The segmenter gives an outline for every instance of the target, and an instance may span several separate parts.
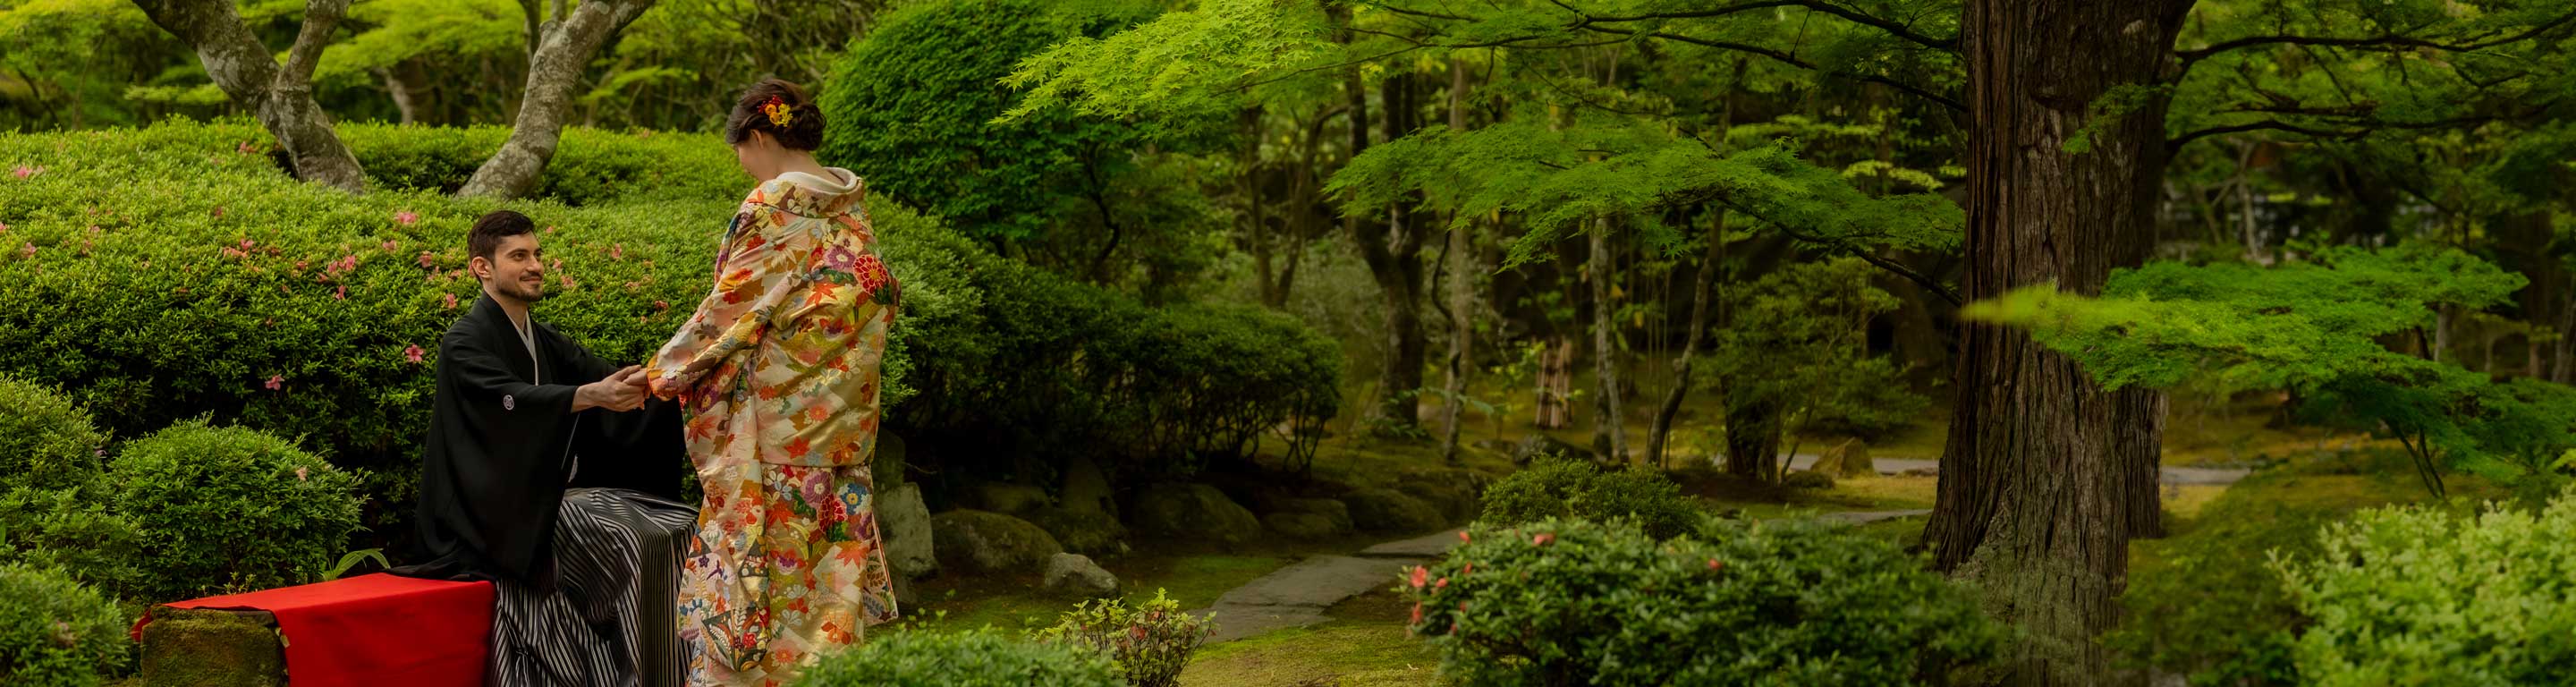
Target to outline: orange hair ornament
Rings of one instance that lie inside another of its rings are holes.
[[[788,126],[792,121],[792,108],[786,104],[781,96],[771,95],[760,108],[774,126],[783,127]]]

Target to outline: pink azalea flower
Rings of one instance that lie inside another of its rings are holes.
[[[224,207],[219,206],[212,208],[211,213],[212,217],[221,218],[224,214]]]
[[[1462,543],[1471,542],[1471,535],[1466,531],[1462,529],[1459,533],[1459,537]]]
[[[1433,586],[1434,589],[1444,589],[1449,583],[1449,578],[1444,576],[1437,581]]]
[[[399,248],[399,244],[397,240],[387,239],[382,245],[384,251],[389,253],[396,252]]]
[[[9,228],[5,222],[0,222],[0,234],[7,233]]]
[[[252,249],[255,245],[255,241],[245,238],[239,243],[239,247],[244,251]]]
[[[25,179],[37,174],[40,170],[23,165],[17,165],[14,170],[14,175],[20,179]]]
[[[1412,608],[1410,624],[1421,624],[1423,617],[1423,606],[1417,601]]]
[[[417,364],[423,362],[424,356],[424,350],[415,344],[407,346],[404,352],[406,358],[409,362]]]
[[[282,390],[283,384],[283,379],[282,375],[274,375],[265,382],[265,387],[270,390],[275,391]]]
[[[1534,536],[1532,541],[1534,546],[1544,546],[1554,539],[1553,535],[1549,533],[1541,533]]]
[[[1471,575],[1473,570],[1473,564],[1471,562],[1465,564],[1461,572],[1461,576]]]
[[[1712,558],[1707,561],[1708,570],[1715,571],[1723,569],[1723,563],[1716,559]]]
[[[300,466],[295,469],[294,473],[299,481],[307,481],[308,475],[308,468]]]
[[[418,220],[418,215],[412,211],[406,210],[396,213],[394,217],[395,221],[403,225],[408,226],[412,225]]]
[[[244,154],[251,154],[258,152],[258,147],[253,143],[245,141],[237,145],[237,152]]]
[[[567,274],[563,276],[559,276],[559,282],[562,288],[569,289],[573,288],[575,283]]]
[[[558,227],[550,225],[545,228],[545,233],[549,235],[556,233]]]
[[[346,296],[346,285],[339,285],[335,291],[334,298],[338,300],[345,300]]]
[[[30,242],[23,244],[21,251],[24,256],[32,257],[36,254],[38,249]]]
[[[456,294],[450,293],[444,295],[444,309],[453,309],[457,306],[458,298]]]
[[[424,251],[419,254],[418,263],[423,269],[430,269],[434,268],[434,254],[429,251]]]
[[[1412,568],[1409,581],[1410,586],[1416,588],[1421,588],[1426,584],[1427,572],[1427,568],[1420,566],[1416,566]]]
[[[656,310],[660,311],[669,309],[670,304],[665,301],[658,300],[653,303]]]
[[[612,245],[611,254],[613,259],[623,260],[623,252],[622,243]]]

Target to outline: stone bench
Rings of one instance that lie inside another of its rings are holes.
[[[489,583],[424,580],[374,574],[321,583],[156,605],[136,624],[135,637],[143,646],[140,685],[154,687],[480,687],[484,675],[493,592]]]

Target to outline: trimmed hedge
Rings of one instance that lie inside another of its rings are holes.
[[[0,375],[0,494],[22,486],[44,489],[75,489],[87,487],[95,478],[101,466],[98,456],[108,438],[94,427],[90,413],[52,388]]]
[[[1016,641],[988,628],[951,634],[920,630],[884,632],[870,638],[863,645],[824,658],[793,684],[802,687],[1125,687],[1107,654],[1062,644]]]
[[[134,593],[145,601],[168,602],[209,594],[264,589],[317,581],[343,551],[358,523],[360,500],[357,479],[280,438],[247,428],[213,426],[190,420],[125,445],[110,468],[114,510],[131,524],[147,555],[136,556],[135,566],[144,574]]]
[[[2567,684],[2570,664],[2576,664],[2576,521],[2576,490],[2569,490],[2535,512],[2492,505],[2474,515],[2443,506],[2398,506],[2367,510],[2318,532],[2319,551],[2314,556],[2276,556],[2272,562],[2299,613],[2313,622],[2300,631],[2293,650],[2300,684],[2334,687],[2372,685],[2506,685]]]
[[[56,571],[13,565],[0,565],[0,683],[20,687],[91,687],[102,684],[124,668],[130,658],[123,617],[114,604]]]
[[[350,126],[342,131],[381,188],[358,197],[293,181],[275,168],[268,135],[246,122],[171,122],[149,128],[0,137],[0,373],[64,388],[114,434],[132,436],[200,416],[282,434],[368,479],[369,527],[382,537],[404,535],[429,405],[436,338],[480,294],[461,245],[471,219],[504,203],[440,196],[497,130]],[[906,298],[886,367],[892,429],[967,448],[915,457],[957,475],[1014,451],[1094,450],[1118,473],[1188,471],[1206,456],[1237,452],[1274,427],[1313,428],[1336,411],[1340,356],[1331,341],[1276,314],[1210,307],[1153,310],[1117,293],[1077,284],[987,252],[934,220],[877,197],[869,205]],[[713,136],[572,131],[548,178],[627,180],[551,186],[585,204],[525,200],[505,205],[533,216],[558,271],[538,315],[609,360],[640,361],[661,344],[707,291],[711,254],[747,183]],[[652,176],[655,170],[689,169],[687,176]],[[1294,435],[1310,451],[1314,432]]]

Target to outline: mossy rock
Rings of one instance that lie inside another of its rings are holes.
[[[1067,551],[1088,555],[1125,552],[1126,527],[1113,515],[1095,510],[1060,507],[1049,507],[1029,515],[1032,522],[1052,535]]]
[[[140,685],[147,687],[283,687],[286,683],[283,645],[271,612],[185,609],[164,606],[153,609],[154,620],[144,628]]]
[[[1258,538],[1263,531],[1260,520],[1249,510],[1234,501],[1213,485],[1169,483],[1154,486],[1139,496],[1134,508],[1135,523],[1140,530],[1156,534],[1234,544],[1246,543]]]
[[[1326,515],[1306,512],[1280,512],[1270,514],[1262,519],[1264,524],[1270,531],[1289,538],[1305,540],[1319,540],[1328,539],[1351,530],[1344,524],[1338,524]]]
[[[1354,524],[1361,530],[1380,532],[1417,532],[1435,529],[1445,525],[1445,519],[1438,509],[1422,500],[1393,489],[1377,488],[1355,491],[1340,499],[1347,505]]]
[[[1322,516],[1338,533],[1357,529],[1347,504],[1340,500],[1319,498],[1286,498],[1275,501],[1273,515],[1284,514],[1308,514]]]
[[[1045,530],[1034,524],[1008,515],[976,510],[955,510],[931,516],[937,557],[943,566],[971,572],[1026,572],[1034,574],[1050,555],[1063,552],[1063,546]]]
[[[1821,472],[1811,471],[1798,471],[1786,475],[1783,479],[1783,485],[1791,488],[1815,490],[1831,489],[1834,485],[1835,481],[1831,475]]]

